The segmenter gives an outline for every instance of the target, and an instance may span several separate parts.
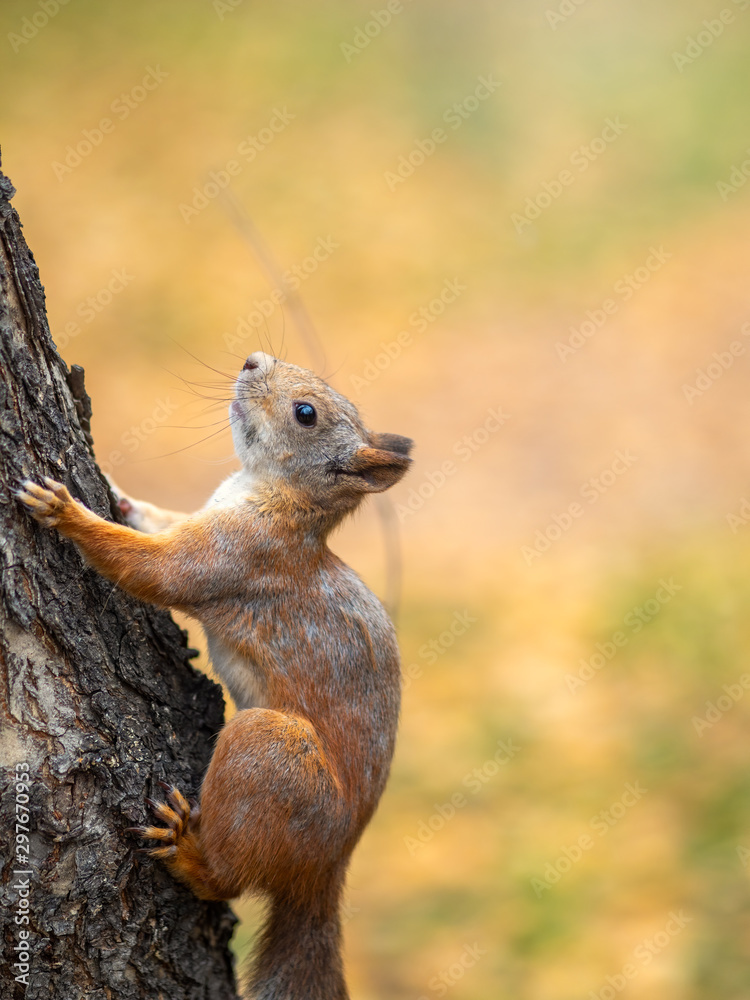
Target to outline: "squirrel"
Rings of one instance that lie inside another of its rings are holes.
[[[348,1000],[341,955],[340,904],[348,861],[384,790],[394,749],[400,701],[400,663],[394,629],[380,601],[327,546],[329,533],[371,493],[384,491],[399,481],[408,469],[413,441],[400,435],[368,431],[353,404],[312,372],[258,351],[248,357],[236,381],[229,412],[234,446],[242,467],[222,483],[201,510],[189,516],[118,495],[127,526],[104,520],[73,498],[65,486],[46,477],[42,486],[27,480],[16,495],[42,525],[54,528],[75,542],[87,562],[138,599],[182,611],[202,624],[212,664],[237,705],[237,713],[221,730],[201,788],[199,804],[165,783],[166,802],[145,801],[162,824],[129,828],[133,834],[159,842],[146,850],[201,899],[228,900],[249,891],[268,897],[270,907],[250,978],[250,995],[258,1000]]]

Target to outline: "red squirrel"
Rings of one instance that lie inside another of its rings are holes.
[[[147,850],[202,899],[227,900],[249,891],[268,896],[271,905],[251,976],[250,995],[258,1000],[347,1000],[341,955],[340,902],[348,861],[384,790],[394,749],[400,698],[400,665],[394,629],[383,607],[355,573],[328,549],[327,537],[371,493],[384,491],[399,481],[410,465],[411,439],[367,431],[354,405],[311,372],[259,352],[249,355],[237,379],[230,414],[233,439],[242,468],[222,483],[201,511],[188,516],[119,496],[129,527],[106,521],[72,498],[64,485],[46,478],[43,487],[27,480],[17,495],[39,522],[74,540],[88,563],[139,599],[184,612],[203,624],[213,666],[237,704],[237,714],[222,728],[196,804],[188,801],[176,787],[165,785],[167,803],[147,802],[164,826],[135,827],[132,832],[160,843]]]

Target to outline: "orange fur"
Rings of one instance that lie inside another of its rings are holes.
[[[237,382],[233,433],[244,471],[229,479],[202,510],[188,517],[122,498],[121,506],[141,528],[150,520],[161,529],[152,534],[104,521],[72,498],[64,486],[47,479],[44,488],[28,482],[19,496],[37,519],[72,539],[92,566],[138,598],[192,614],[206,629],[214,666],[238,702],[238,712],[221,732],[201,789],[200,808],[189,805],[177,789],[167,788],[167,804],[149,803],[163,826],[137,827],[137,835],[159,841],[150,851],[200,898],[228,899],[250,890],[269,895],[272,909],[252,978],[252,995],[263,1000],[342,1000],[347,997],[340,957],[339,901],[348,860],[384,789],[395,740],[400,688],[398,653],[393,630],[379,602],[327,546],[328,533],[370,493],[388,488],[406,472],[411,441],[394,435],[367,432],[352,405],[311,373],[257,353],[250,356]],[[315,409],[315,422],[304,426],[296,416],[300,405]]]

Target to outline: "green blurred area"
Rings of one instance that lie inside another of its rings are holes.
[[[623,996],[665,1000],[740,1000],[749,995],[750,766],[747,753],[748,539],[739,511],[750,467],[746,365],[748,203],[744,183],[723,197],[718,187],[750,154],[750,3],[541,2],[407,3],[389,19],[370,3],[139,2],[115,5],[69,0],[26,42],[13,41],[40,4],[5,0],[0,15],[3,168],[19,189],[15,200],[46,285],[51,326],[66,360],[86,365],[98,455],[128,490],[170,507],[198,506],[232,464],[220,408],[204,415],[179,378],[207,381],[221,396],[244,354],[261,347],[317,368],[362,406],[370,425],[417,439],[415,469],[393,495],[404,546],[403,600],[398,621],[406,676],[401,734],[390,786],[351,868],[346,939],[352,994],[361,997],[547,1000]],[[240,166],[228,186],[282,271],[302,264],[322,238],[337,245],[299,284],[326,354],[314,358],[288,309],[274,310],[247,336],[237,326],[273,290],[256,252],[237,229],[224,197],[212,197],[185,222],[184,208],[233,158]],[[344,529],[334,546],[382,594],[386,575],[378,518],[369,509]],[[54,167],[108,116],[115,125],[70,171]],[[155,69],[167,75],[120,119],[111,107]],[[438,127],[446,136],[402,182],[388,178]],[[237,151],[280,112],[294,117],[250,159]],[[583,512],[531,559],[523,553],[577,500]],[[588,502],[582,487],[603,475],[623,449],[636,459]],[[626,297],[616,284],[643,267],[655,247],[669,257]],[[129,280],[86,320],[86,304],[121,270]],[[244,903],[236,951],[245,954],[259,913]],[[618,308],[592,333],[579,333],[609,296]],[[483,439],[478,430],[497,406],[511,419]],[[483,79],[495,89],[452,128]],[[432,307],[447,280],[465,287],[450,305]],[[527,226],[513,223],[544,192],[550,201]],[[691,400],[685,392],[711,364],[720,373]],[[680,588],[645,619],[663,579]],[[164,397],[180,403],[173,420],[150,417]],[[745,349],[728,365],[714,360],[735,340]],[[580,346],[563,361],[558,348],[577,333]],[[466,459],[455,448],[466,434],[477,445]],[[613,120],[621,132],[602,147],[600,138]],[[580,147],[596,151],[582,170]],[[444,461],[455,468],[435,487]],[[202,369],[188,351],[226,375]]]

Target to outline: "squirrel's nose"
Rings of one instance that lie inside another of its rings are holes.
[[[248,356],[243,366],[243,371],[254,371],[259,369],[265,373],[269,372],[272,366],[276,363],[276,359],[271,356],[259,351]]]

